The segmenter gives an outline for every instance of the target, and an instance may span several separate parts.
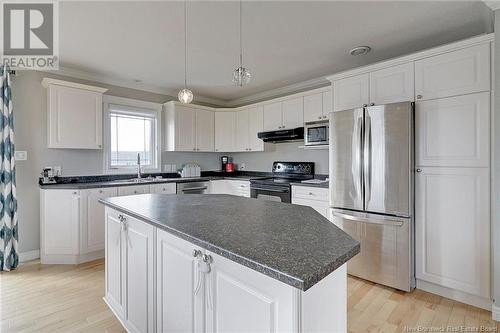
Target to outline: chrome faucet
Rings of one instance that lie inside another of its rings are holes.
[[[140,155],[138,152],[137,157],[137,178],[140,179],[141,177],[141,164]]]

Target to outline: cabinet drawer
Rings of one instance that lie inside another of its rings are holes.
[[[297,198],[293,198],[292,201],[293,204],[311,207],[312,208],[318,212],[326,218],[329,218],[329,203],[326,201],[310,200]]]
[[[176,183],[166,183],[162,184],[154,184],[150,185],[150,193],[154,193],[171,194],[176,194]]]
[[[298,198],[310,200],[329,202],[328,189],[324,188],[309,187],[299,186],[293,186],[292,189],[292,198]]]

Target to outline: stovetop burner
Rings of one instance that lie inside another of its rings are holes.
[[[250,182],[253,184],[262,184],[279,186],[290,186],[290,183],[302,182],[300,181],[314,178],[314,162],[274,162],[272,170],[273,174],[273,177],[268,177],[251,179]]]
[[[251,179],[250,181],[251,183],[262,184],[269,184],[284,185],[288,185],[292,183],[296,183],[305,180],[313,178],[314,177],[307,176],[305,177],[270,177]]]

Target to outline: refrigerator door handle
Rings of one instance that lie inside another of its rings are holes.
[[[363,116],[361,115],[357,120],[358,133],[357,134],[358,140],[359,140],[357,145],[357,155],[358,163],[356,163],[356,167],[358,168],[357,172],[358,174],[354,176],[354,179],[358,179],[357,184],[357,191],[358,197],[363,199],[362,187],[363,179],[363,123]]]
[[[371,173],[372,153],[372,145],[371,122],[371,118],[365,113],[365,125],[364,148],[364,173],[365,195],[365,208],[367,205],[371,198],[371,185],[372,177]]]
[[[398,227],[403,226],[404,222],[404,221],[399,220],[395,219],[379,219],[359,216],[357,215],[352,215],[344,213],[339,212],[334,210],[332,213],[333,215],[346,220],[354,221],[372,224],[389,225]]]

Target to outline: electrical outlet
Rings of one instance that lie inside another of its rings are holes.
[[[245,170],[246,168],[246,164],[245,163],[241,163],[239,169],[240,170]]]
[[[16,149],[15,154],[15,160],[19,161],[23,161],[27,160],[27,151],[17,151]]]

